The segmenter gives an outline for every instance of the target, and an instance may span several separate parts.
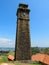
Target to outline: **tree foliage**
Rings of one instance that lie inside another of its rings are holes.
[[[32,54],[41,53],[49,54],[49,48],[47,47],[48,48],[36,47],[31,47],[31,50]]]
[[[32,54],[34,54],[41,52],[40,51],[38,47],[33,47],[31,48]]]

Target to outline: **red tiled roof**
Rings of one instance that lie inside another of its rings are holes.
[[[44,59],[44,63],[49,64],[49,55],[46,55]]]
[[[32,55],[31,59],[37,61],[43,61],[45,55],[43,54],[35,54],[37,55]]]
[[[32,55],[31,59],[34,61],[39,61],[46,64],[49,64],[49,55],[45,54],[37,53],[39,54]]]
[[[10,55],[8,57],[9,60],[14,60],[14,56]]]

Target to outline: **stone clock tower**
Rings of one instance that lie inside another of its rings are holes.
[[[17,17],[17,24],[16,37],[15,50],[15,60],[30,60],[31,59],[30,50],[30,36],[29,23],[29,14],[30,10],[28,9],[28,5],[26,4],[19,4],[19,6],[17,10],[17,15],[16,13]]]

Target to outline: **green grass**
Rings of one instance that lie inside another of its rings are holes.
[[[13,51],[9,51],[8,55],[14,55],[14,52]]]
[[[43,65],[39,63],[28,64],[30,63],[22,63],[18,62],[20,63],[14,61],[10,61],[8,60],[8,56],[4,55],[1,55],[0,58],[0,63],[4,63],[2,62],[7,63],[13,63],[15,65]],[[10,51],[7,55],[14,55],[14,52]]]
[[[7,56],[0,56],[0,63],[3,62],[8,62]]]
[[[4,63],[2,62],[7,63],[13,63],[15,65],[42,65],[39,63],[22,63],[14,61],[8,61],[8,60],[7,56],[0,56],[0,63]]]
[[[14,61],[9,61],[7,57],[8,56],[0,56],[0,63],[4,63],[2,62],[7,63],[13,63],[15,65],[42,65],[39,63],[22,63]]]
[[[41,65],[43,64],[36,63],[34,64],[30,64],[33,65]]]
[[[14,65],[43,65],[39,63],[28,64],[30,63],[14,63]]]

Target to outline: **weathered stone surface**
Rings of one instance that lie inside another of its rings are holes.
[[[30,36],[29,23],[29,14],[30,10],[28,9],[28,5],[24,4],[19,4],[19,7],[17,11],[17,25],[16,38],[15,51],[15,60],[30,60],[31,58],[30,44]]]

